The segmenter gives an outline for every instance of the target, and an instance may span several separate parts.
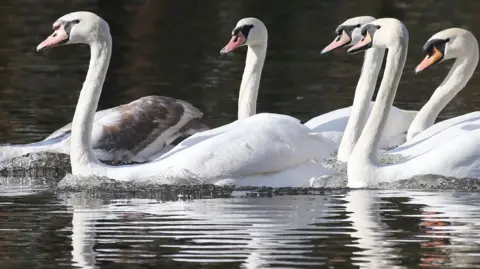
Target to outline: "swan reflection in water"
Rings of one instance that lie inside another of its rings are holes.
[[[73,213],[72,226],[72,263],[83,268],[94,268],[96,264],[104,262],[120,262],[176,264],[180,262],[197,263],[216,263],[235,264],[243,268],[258,268],[276,265],[293,267],[300,266],[351,264],[364,268],[381,267],[391,268],[413,260],[415,265],[430,266],[455,265],[470,266],[480,261],[477,257],[468,254],[478,252],[479,248],[471,237],[478,238],[478,220],[472,212],[478,211],[471,203],[467,194],[462,198],[450,193],[431,193],[427,192],[354,190],[347,193],[342,192],[313,196],[278,196],[270,198],[233,198],[164,202],[152,199],[124,199],[112,200],[106,206],[104,200],[80,194],[65,195],[64,200]]]

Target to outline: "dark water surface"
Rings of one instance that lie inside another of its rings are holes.
[[[328,191],[314,195],[259,197],[245,197],[246,193],[235,191],[230,197],[218,198],[205,196],[200,199],[184,199],[164,193],[145,195],[66,193],[57,194],[29,187],[23,182],[23,190],[9,190],[9,196],[0,196],[0,268],[360,268],[416,268],[420,267],[469,268],[479,267],[480,257],[480,194],[439,192],[358,190],[352,191]]]
[[[463,27],[478,35],[480,31],[480,2],[476,0],[449,1],[427,0],[332,0],[310,1],[245,0],[172,1],[156,0],[80,0],[71,1],[49,0],[0,0],[0,143],[24,143],[39,140],[70,121],[86,71],[89,55],[85,46],[72,46],[36,53],[35,48],[51,31],[51,24],[63,14],[78,10],[92,10],[109,22],[114,40],[114,52],[99,107],[103,109],[129,102],[146,95],[163,95],[187,100],[202,110],[208,123],[213,127],[232,121],[236,116],[237,98],[245,54],[244,48],[232,55],[220,56],[219,51],[228,42],[232,28],[241,17],[254,16],[264,21],[269,30],[269,46],[259,96],[259,112],[285,113],[306,120],[323,113],[351,105],[363,55],[347,56],[343,49],[322,57],[319,51],[333,39],[335,27],[349,17],[361,15],[380,17],[392,16],[404,21],[410,32],[409,56],[395,103],[398,107],[419,110],[444,78],[451,63],[443,63],[417,75],[412,71],[422,58],[421,47],[432,34],[449,27]],[[124,194],[88,193],[55,193],[51,179],[0,179],[0,268],[351,268],[402,268],[435,267],[475,268],[480,266],[480,193],[403,191],[341,190],[315,194],[244,198],[246,194],[238,191],[227,197],[203,194],[198,197],[178,197],[177,193]],[[476,73],[468,85],[441,114],[441,120],[480,108],[479,79]]]

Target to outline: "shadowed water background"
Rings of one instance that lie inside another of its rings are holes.
[[[17,0],[0,2],[0,143],[25,143],[39,140],[71,121],[80,89],[86,73],[89,56],[87,46],[69,46],[38,53],[34,49],[51,31],[51,24],[63,14],[78,10],[92,11],[103,17],[110,25],[113,38],[113,55],[98,109],[103,109],[126,103],[146,95],[164,95],[189,101],[205,113],[206,122],[213,127],[233,121],[236,117],[238,91],[245,58],[245,48],[231,55],[221,56],[218,51],[229,41],[231,31],[238,20],[247,16],[259,17],[269,29],[269,45],[258,100],[258,111],[289,114],[305,121],[320,114],[350,105],[364,55],[347,56],[344,49],[320,57],[320,50],[334,39],[334,28],[348,17],[363,15],[398,18],[404,22],[410,33],[409,55],[395,102],[399,108],[419,110],[447,74],[452,62],[439,64],[417,75],[412,71],[423,57],[421,47],[431,35],[446,28],[461,27],[478,34],[480,30],[480,3],[476,0],[449,1],[351,0],[298,1],[250,0],[169,1],[159,0],[82,0],[70,1],[48,0]],[[373,191],[329,191],[312,195],[298,195],[255,197],[236,191],[233,195],[203,192],[200,196],[168,191],[163,192],[118,194],[92,193],[57,193],[51,190],[55,183],[48,179],[10,179],[0,181],[0,268],[266,268],[381,268],[452,267],[475,268],[479,262],[480,194],[453,192]],[[443,119],[478,110],[480,99],[477,91],[480,81],[476,72],[471,81],[439,116]]]
[[[480,12],[480,5],[474,0],[454,1],[418,1],[380,0],[358,1],[337,0],[288,2],[247,0],[200,1],[124,1],[120,0],[100,1],[87,0],[69,1],[48,0],[42,1],[19,0],[0,2],[0,142],[21,143],[36,141],[45,137],[53,131],[71,121],[88,64],[89,52],[86,46],[68,46],[37,53],[34,48],[51,32],[51,24],[63,14],[78,10],[90,10],[102,16],[110,25],[113,38],[113,53],[110,67],[99,105],[99,110],[126,103],[146,95],[164,95],[189,101],[203,111],[208,124],[213,127],[230,122],[236,117],[238,91],[244,64],[246,49],[240,49],[232,55],[220,56],[219,51],[229,41],[231,32],[238,20],[247,16],[255,16],[264,21],[269,31],[269,45],[258,100],[258,111],[289,114],[304,121],[321,114],[350,105],[364,55],[347,56],[344,48],[321,57],[320,50],[333,40],[335,27],[350,16],[369,15],[377,17],[394,16],[405,23],[410,33],[409,55],[395,102],[398,107],[419,110],[444,78],[453,61],[440,64],[417,75],[412,71],[423,57],[420,47],[435,33],[448,27],[463,27],[477,34],[480,22],[476,15]],[[442,119],[478,110],[480,99],[477,92],[479,82],[476,73],[470,83],[448,106],[441,114]]]

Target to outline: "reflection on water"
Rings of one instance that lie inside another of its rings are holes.
[[[245,198],[244,193],[234,192],[230,198],[185,199],[161,200],[133,194],[61,193],[41,192],[0,198],[0,268],[27,268],[29,264],[42,264],[44,268],[99,268],[128,268],[133,265],[141,265],[145,268],[316,268],[329,266],[333,268],[378,268],[453,267],[473,268],[479,263],[480,221],[480,193],[466,193],[356,190],[347,192],[338,190],[316,195],[284,196]]]

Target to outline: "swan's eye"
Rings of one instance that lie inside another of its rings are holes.
[[[367,32],[367,28],[369,27],[363,27],[361,30],[361,34],[362,36],[366,36]]]
[[[232,32],[232,36],[234,36],[238,34],[241,30],[241,28],[235,28]]]
[[[80,21],[81,20],[77,19],[72,21],[74,24],[78,24]]]
[[[450,38],[448,38],[446,39],[445,40],[446,43],[450,42]]]
[[[343,30],[344,30],[345,26],[343,25],[339,25],[335,30],[335,34],[337,35],[341,35]]]
[[[358,24],[357,23],[356,28],[358,28],[362,25]]]
[[[382,27],[379,25],[377,25],[376,28],[379,29]]]

